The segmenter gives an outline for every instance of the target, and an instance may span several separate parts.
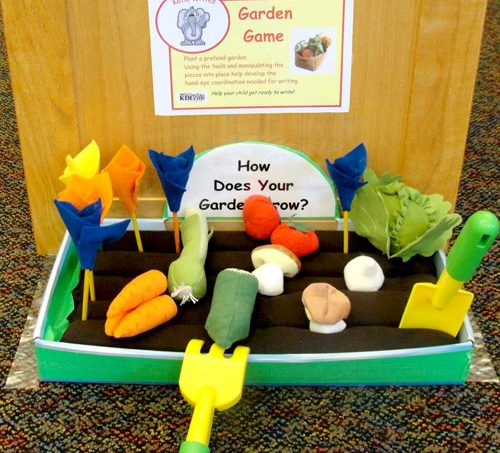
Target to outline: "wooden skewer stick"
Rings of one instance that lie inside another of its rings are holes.
[[[83,294],[82,315],[82,321],[87,321],[88,311],[89,288],[88,275],[88,271],[87,268],[84,272]]]
[[[346,254],[348,253],[349,230],[348,219],[348,211],[343,211],[343,253]]]
[[[134,232],[137,245],[138,249],[139,252],[143,252],[143,247],[141,238],[138,226],[137,221],[136,213],[134,211],[131,216]]]
[[[179,224],[178,219],[177,212],[173,212],[173,225],[174,233],[175,245],[176,253],[180,254],[180,241]]]
[[[91,301],[95,301],[96,299],[93,270],[85,270],[86,275],[88,272],[88,277],[87,277],[90,295],[90,299]]]

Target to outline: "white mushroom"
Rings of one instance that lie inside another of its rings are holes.
[[[368,256],[358,256],[347,263],[347,264],[344,268],[344,277],[347,288],[351,291],[358,291],[371,292],[378,291],[382,286],[384,282],[384,275],[382,269],[376,260]]]
[[[252,273],[258,280],[258,292],[263,295],[270,296],[276,296],[282,294],[284,290],[284,276],[282,268],[278,264],[271,262],[264,264],[253,271]]]
[[[253,265],[256,269],[267,263],[275,263],[279,265],[282,270],[285,277],[294,277],[300,271],[301,265],[299,258],[292,252],[285,247],[280,245],[264,245],[255,248],[252,252],[251,257]]]
[[[314,283],[307,286],[302,295],[302,301],[304,305],[306,315],[310,321],[309,328],[312,332],[327,334],[340,332],[346,328],[346,324],[344,320],[349,315],[351,308],[350,301],[346,295],[328,283]]]
[[[276,296],[282,294],[284,290],[284,276],[289,277],[293,277],[299,272],[301,265],[299,258],[285,247],[278,245],[265,245],[255,248],[252,252],[251,257],[255,270],[251,273],[258,279],[259,285],[258,292],[263,295],[270,296]]]

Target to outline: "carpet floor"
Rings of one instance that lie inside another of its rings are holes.
[[[47,259],[36,254],[33,240],[3,33],[0,25],[0,213],[0,382],[0,450],[10,452],[176,451],[186,434],[191,414],[177,387],[126,385],[41,384],[37,389],[10,389],[5,386],[37,286],[47,278]],[[232,409],[215,415],[211,443],[212,452],[339,452],[344,451],[491,452],[500,450],[499,420],[500,406],[500,388],[497,382],[468,382],[465,386],[324,388],[306,387],[246,387],[241,402]],[[500,214],[499,195],[500,167],[498,105],[500,82],[498,63],[500,5],[498,1],[490,1],[488,10],[467,146],[456,211],[466,218],[478,209],[488,209]],[[472,306],[473,314],[497,373],[499,361],[499,332],[498,303],[500,297],[498,257],[499,247],[497,240],[467,289],[477,294]]]

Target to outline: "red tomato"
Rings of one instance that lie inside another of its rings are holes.
[[[300,55],[304,58],[313,58],[314,56],[314,55],[311,49],[307,48],[306,48],[302,51],[302,55]]]
[[[297,228],[289,224],[283,223],[274,229],[271,236],[271,243],[284,246],[299,257],[305,256],[314,252],[319,249],[319,240],[315,232],[311,230],[304,230]]]
[[[251,195],[245,200],[243,208],[243,219],[246,233],[252,238],[261,240],[270,238],[272,232],[280,222],[280,217],[278,211],[269,198],[262,195]]]

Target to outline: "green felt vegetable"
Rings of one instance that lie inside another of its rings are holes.
[[[181,301],[180,305],[189,300],[195,303],[206,294],[207,286],[205,270],[204,268],[208,246],[208,242],[212,234],[208,232],[208,226],[206,218],[199,210],[194,208],[190,209],[186,209],[185,219],[180,227],[183,246],[180,257],[170,264],[168,275],[168,288],[172,297]]]
[[[236,269],[225,269],[218,274],[215,284],[211,307],[205,326],[206,329],[211,338],[220,346],[225,349],[229,348],[235,342],[244,339],[248,336],[252,314],[258,289],[258,279],[253,275],[247,271]]]
[[[311,49],[315,55],[323,54],[325,51],[321,41],[321,36],[318,34],[313,37],[309,38],[307,47]]]
[[[425,195],[401,182],[401,176],[391,176],[385,172],[379,179],[371,169],[367,169],[363,177],[368,183],[357,190],[351,208],[350,215],[356,234],[368,238],[371,243],[390,258],[400,257],[404,262],[416,255],[430,256],[445,246],[447,240],[451,237],[452,229],[461,222],[461,217],[457,214],[448,214],[452,204],[443,200],[442,196],[437,194]]]

